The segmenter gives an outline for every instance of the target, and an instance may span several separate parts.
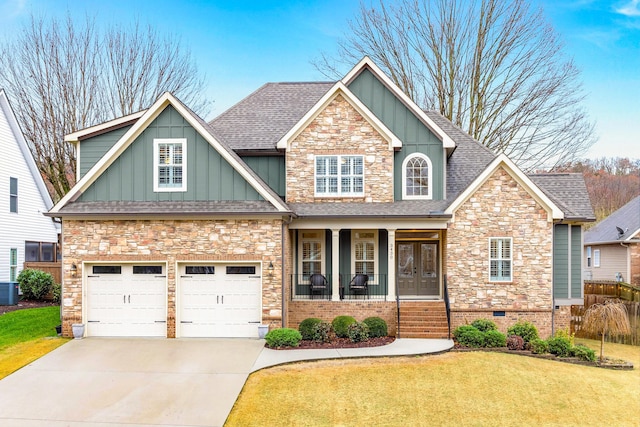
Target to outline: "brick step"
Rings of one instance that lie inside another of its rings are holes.
[[[446,333],[424,333],[413,332],[409,333],[401,333],[400,337],[403,338],[408,338],[429,339],[448,339],[448,334]]]
[[[447,311],[443,310],[442,311],[438,310],[439,311],[400,311],[401,317],[402,315],[411,316],[442,316],[446,317],[446,312]]]

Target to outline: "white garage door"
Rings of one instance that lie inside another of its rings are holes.
[[[166,337],[166,278],[165,265],[137,265],[126,264],[122,265],[86,265],[87,277],[87,336],[129,336]]]
[[[180,337],[258,337],[258,326],[261,321],[261,278],[259,265],[250,264],[242,265],[214,264],[202,265],[186,264],[179,267],[180,275],[179,287],[180,291]]]

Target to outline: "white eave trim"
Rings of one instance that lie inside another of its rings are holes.
[[[82,137],[103,131],[106,131],[114,127],[117,127],[125,123],[137,120],[144,115],[147,110],[142,111],[125,116],[106,122],[74,132],[65,136],[64,141],[74,143],[79,141]]]
[[[385,85],[389,89],[416,115],[428,126],[430,130],[436,134],[441,140],[445,149],[456,147],[455,143],[447,133],[441,128],[414,102],[367,56],[365,56],[356,66],[352,68],[342,80],[346,86],[361,72],[364,67],[368,67],[378,78],[382,80]]]
[[[168,105],[172,105],[203,138],[218,151],[223,158],[245,179],[246,179],[263,198],[271,203],[281,212],[289,212],[288,208],[263,187],[236,158],[229,153],[202,125],[184,105],[180,102],[169,92],[165,92],[150,108],[146,110],[138,120],[118,141],[51,210],[50,213],[56,213],[70,201],[74,200],[82,194],[126,149]]]
[[[445,211],[446,214],[454,215],[456,210],[476,192],[489,178],[499,167],[503,166],[508,173],[539,203],[548,213],[548,220],[560,220],[564,219],[564,212],[543,193],[524,172],[523,172],[504,154],[499,154],[494,160],[451,204]]]
[[[342,82],[337,82],[278,142],[277,149],[287,149],[289,142],[295,139],[338,95],[342,95],[349,104],[355,108],[374,128],[379,133],[390,143],[390,149],[398,149],[402,147],[402,143],[399,138],[378,119]]]

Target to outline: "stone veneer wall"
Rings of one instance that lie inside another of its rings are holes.
[[[286,175],[287,201],[293,203],[328,202],[392,202],[394,197],[393,192],[393,151],[390,144],[339,94],[290,144],[286,153]],[[364,155],[364,196],[353,198],[337,198],[325,197],[316,199],[314,195],[315,155],[340,155],[342,154],[357,155]]]
[[[304,319],[312,317],[319,318],[324,321],[330,322],[336,317],[340,315],[346,315],[354,317],[356,320],[361,321],[368,317],[377,316],[383,318],[387,323],[389,335],[395,336],[397,329],[397,318],[396,303],[392,301],[373,301],[369,300],[357,301],[341,301],[299,300],[299,301],[288,301],[287,327],[298,329],[299,325]]]
[[[481,317],[497,321],[503,331],[519,319],[532,321],[543,334],[551,334],[552,308],[552,224],[548,219],[547,212],[503,168],[499,168],[455,213],[454,220],[447,231],[446,266],[449,294],[452,312],[452,329]],[[512,283],[489,282],[489,237],[512,237]],[[493,317],[493,311],[505,311],[505,318]]]
[[[101,221],[63,220],[63,259],[64,293],[62,297],[63,336],[72,336],[70,324],[83,322],[82,274],[80,268],[83,262],[111,261],[116,262],[139,261],[167,261],[168,296],[167,307],[167,337],[175,338],[176,292],[176,262],[187,261],[261,261],[264,269],[272,262],[274,266],[273,271],[262,273],[262,322],[281,327],[282,305],[281,273],[282,251],[281,220],[276,219],[254,220],[107,220]],[[75,278],[71,275],[71,264],[77,264],[79,272]]]

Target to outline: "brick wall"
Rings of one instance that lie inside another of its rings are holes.
[[[286,153],[286,170],[287,201],[293,203],[328,202],[393,202],[393,152],[389,143],[339,94],[290,144]],[[364,196],[355,198],[314,198],[315,155],[328,155],[354,154],[364,156]]]
[[[71,336],[71,324],[83,322],[82,275],[80,268],[83,262],[111,261],[115,262],[138,261],[166,261],[168,289],[167,296],[167,337],[175,337],[176,294],[176,263],[183,261],[247,261],[262,262],[265,270],[271,261],[275,268],[262,274],[262,299],[263,321],[280,326],[282,313],[281,302],[282,291],[281,287],[282,279],[281,220],[214,220],[208,221],[186,220],[116,220],[94,221],[64,220],[63,229],[63,259],[64,291],[62,304],[63,316],[63,336]],[[77,264],[79,271],[74,278],[71,273],[71,264]]]
[[[629,282],[636,286],[640,286],[640,243],[633,243],[629,244],[630,256],[630,275]]]
[[[515,310],[505,310],[505,316],[493,316],[493,311],[483,310],[451,310],[451,328],[452,332],[459,326],[471,324],[475,319],[488,319],[496,323],[499,331],[506,334],[509,327],[513,326],[517,321],[527,321],[533,323],[538,330],[539,335],[542,339],[546,339],[552,335],[552,323],[555,331],[569,328],[571,315],[570,310],[570,306],[561,306],[552,314],[552,310],[529,310],[525,311]]]
[[[397,329],[396,303],[387,301],[373,301],[369,300],[357,301],[322,301],[314,300],[312,301],[288,301],[287,327],[293,328],[297,329],[299,325],[304,319],[312,317],[319,318],[324,321],[331,322],[336,317],[340,315],[348,315],[354,317],[356,320],[361,321],[368,317],[377,316],[387,321],[388,333],[394,336]]]
[[[450,302],[455,315],[454,325],[464,324],[467,318],[470,323],[480,312],[482,317],[492,316],[492,311],[506,311],[509,320],[505,319],[508,324],[518,318],[532,321],[540,330],[551,330],[552,288],[552,224],[548,219],[547,212],[503,168],[499,168],[456,212],[447,232],[446,265]],[[512,237],[512,282],[505,283],[489,281],[489,237]]]

